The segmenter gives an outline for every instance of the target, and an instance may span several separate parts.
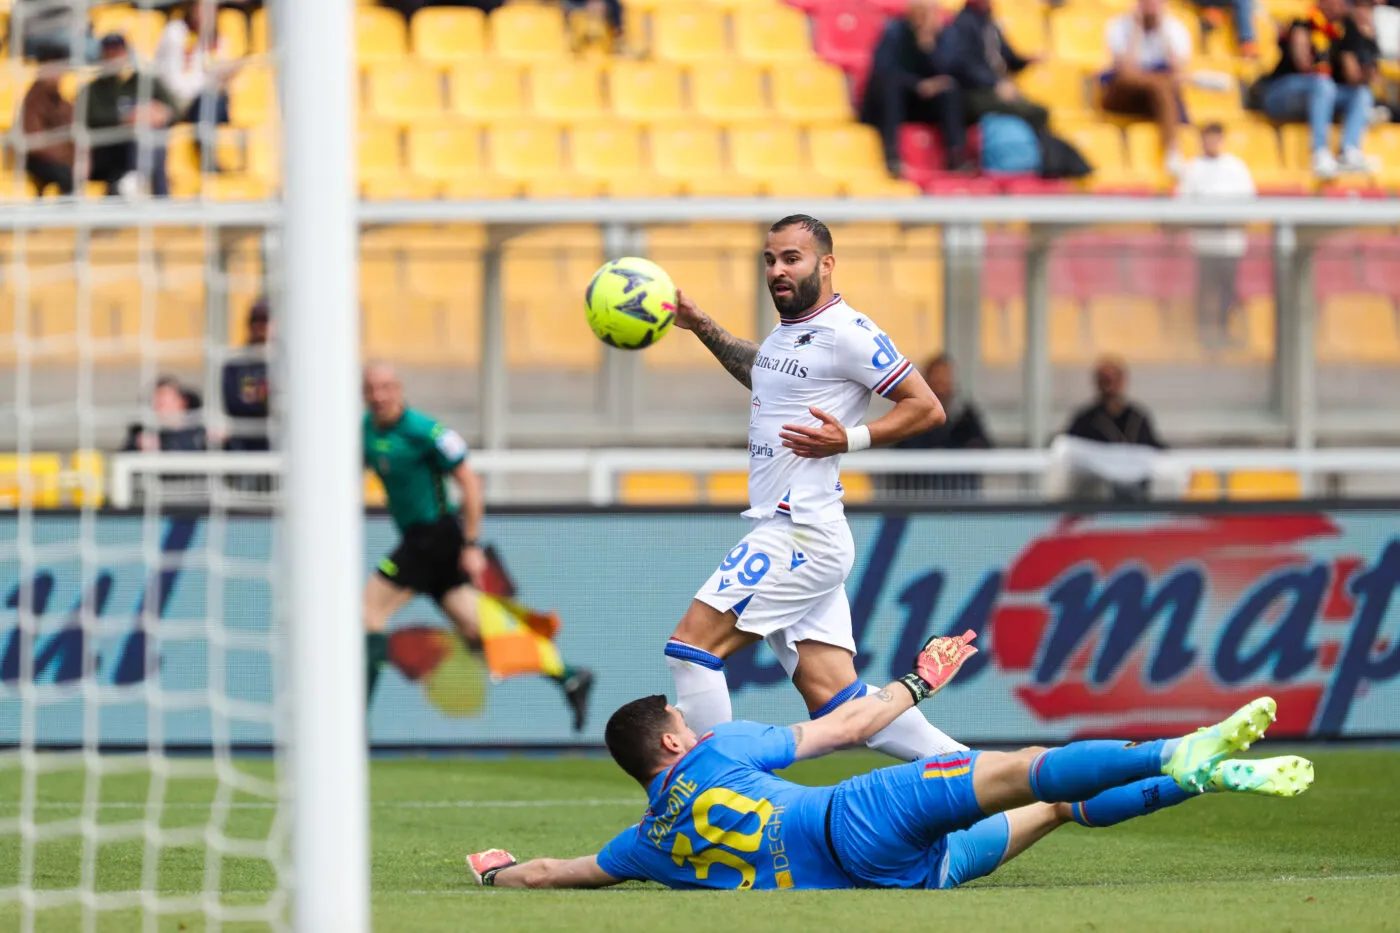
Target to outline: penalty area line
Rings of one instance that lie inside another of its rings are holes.
[[[559,799],[525,800],[376,801],[371,803],[372,809],[410,810],[425,809],[508,809],[606,807],[644,807],[647,800],[636,798],[585,798],[570,800]],[[160,808],[164,810],[213,809],[214,802],[165,801],[157,804],[127,801],[106,801],[96,804],[98,809],[140,810]],[[86,805],[81,802],[40,801],[28,804],[33,810],[81,810]],[[235,801],[225,805],[231,809],[260,810],[275,810],[281,805],[272,801]],[[0,802],[0,810],[19,810],[25,806],[20,802],[11,800]]]

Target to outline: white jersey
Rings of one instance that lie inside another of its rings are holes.
[[[783,445],[779,434],[784,424],[819,425],[808,409],[816,406],[849,427],[859,424],[866,414],[872,391],[887,395],[914,370],[912,366],[874,322],[854,310],[837,295],[800,319],[782,321],[760,345],[751,373],[752,390],[749,435],[750,464],[749,471],[750,518],[765,518],[778,514],[789,515],[794,523],[810,525],[839,520],[844,516],[838,456],[816,459],[800,458]]]

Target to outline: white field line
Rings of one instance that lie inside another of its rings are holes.
[[[586,798],[569,800],[557,799],[533,800],[377,801],[371,805],[376,809],[408,810],[425,809],[511,809],[601,807],[645,807],[646,800],[638,798]],[[227,805],[233,809],[268,810],[277,809],[281,804],[273,801],[236,801]],[[31,805],[38,810],[74,810],[84,808],[81,802],[40,801]],[[99,809],[144,810],[150,805],[144,802],[106,801],[98,804]],[[167,801],[161,804],[161,809],[212,809],[213,802],[177,802]],[[19,801],[0,801],[0,809],[18,810],[22,805]]]

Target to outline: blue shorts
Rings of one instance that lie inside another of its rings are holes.
[[[1009,825],[1002,815],[987,818],[978,805],[973,791],[972,772],[978,751],[960,751],[878,770],[843,781],[833,794],[829,826],[832,845],[840,865],[856,885],[872,887],[931,888],[952,887],[988,873],[998,865],[1009,840]]]

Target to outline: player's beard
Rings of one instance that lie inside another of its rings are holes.
[[[793,282],[793,291],[787,295],[778,295],[773,292],[773,287],[770,283],[770,294],[780,315],[785,318],[797,317],[810,309],[816,304],[821,292],[820,268],[817,268],[809,277]]]

